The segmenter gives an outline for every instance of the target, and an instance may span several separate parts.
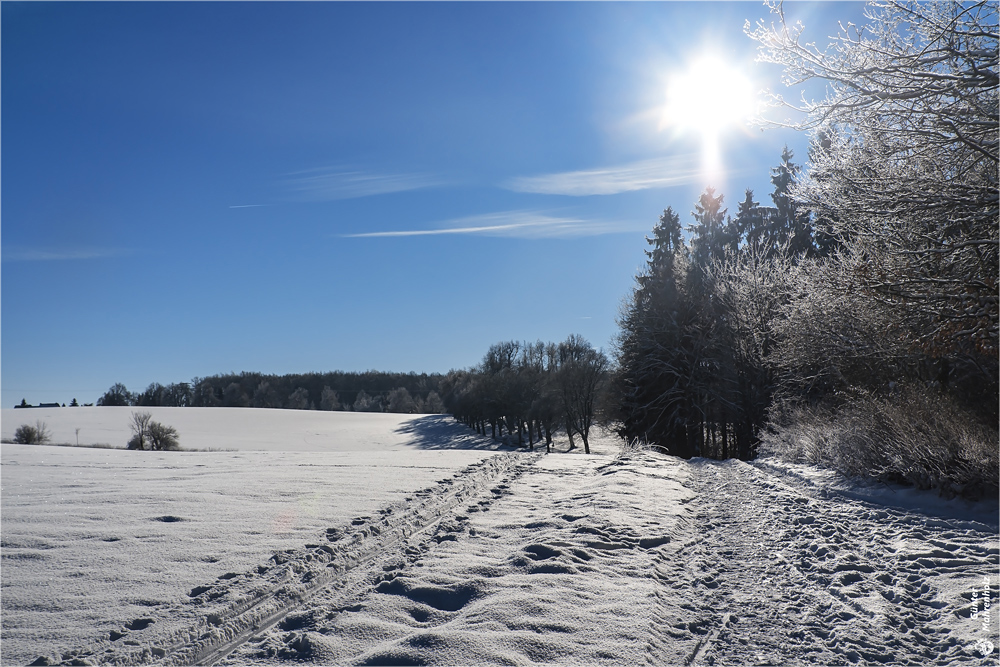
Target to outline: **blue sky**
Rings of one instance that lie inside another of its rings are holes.
[[[646,235],[667,205],[687,216],[705,185],[698,135],[662,126],[666,80],[701,53],[712,52],[750,74],[757,87],[780,88],[778,68],[754,64],[755,46],[743,33],[744,20],[771,19],[759,3],[2,3],[2,321],[2,406],[28,401],[92,402],[115,381],[134,389],[230,371],[277,373],[369,369],[439,373],[476,364],[491,343],[506,339],[559,340],[574,332],[607,349],[616,331],[615,315],[641,267]],[[804,162],[806,138],[791,131],[729,129],[720,138],[724,171],[711,179],[733,211],[748,186],[768,204],[768,174],[786,142]],[[796,3],[785,8],[820,43],[836,31],[836,21],[861,20],[860,3]]]

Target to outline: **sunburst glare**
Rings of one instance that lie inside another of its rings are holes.
[[[670,77],[667,84],[666,99],[660,123],[660,131],[668,129],[679,135],[694,133],[702,142],[703,168],[708,176],[717,176],[722,167],[720,150],[722,136],[728,131],[746,127],[749,119],[756,111],[755,91],[750,78],[742,71],[714,54],[704,54]]]

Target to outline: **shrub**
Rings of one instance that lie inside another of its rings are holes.
[[[127,449],[132,450],[143,450],[147,449],[158,451],[175,450],[179,449],[179,434],[174,427],[166,426],[152,420],[150,412],[133,412],[130,419],[130,428],[132,432],[132,436],[128,442]]]
[[[761,451],[792,461],[826,465],[847,474],[908,483],[922,489],[937,489],[943,496],[995,497],[1000,487],[998,433],[944,396],[920,388],[909,388],[885,397],[858,396],[847,400],[839,407],[786,406],[773,412],[769,432],[762,434]]]
[[[48,444],[51,438],[44,422],[36,421],[36,426],[24,425],[17,428],[14,435],[13,442],[17,444]]]
[[[166,426],[154,421],[149,423],[148,432],[148,436],[150,443],[152,449],[158,451],[175,450],[179,449],[179,443],[178,432],[174,427]]]

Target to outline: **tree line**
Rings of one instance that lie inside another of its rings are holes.
[[[457,419],[482,434],[534,449],[535,442],[545,442],[547,452],[552,450],[553,434],[561,429],[568,435],[571,450],[576,447],[574,436],[578,434],[586,453],[590,453],[590,430],[602,412],[601,404],[606,398],[610,366],[607,356],[575,333],[560,343],[504,341],[491,346],[478,366],[464,371],[451,371],[443,381],[444,399],[448,410]]]
[[[110,406],[234,407],[247,407],[366,412],[441,413],[446,409],[440,395],[443,375],[368,371],[363,373],[343,372],[273,375],[250,372],[225,374],[196,378],[191,381],[164,385],[154,382],[141,392],[130,392],[122,383],[116,383],[97,401],[97,405]]]

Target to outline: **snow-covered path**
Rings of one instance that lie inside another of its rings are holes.
[[[664,582],[684,596],[702,601],[698,608],[707,628],[718,633],[699,650],[698,658],[709,664],[868,663],[884,664],[979,663],[983,658],[975,645],[981,638],[996,641],[995,633],[981,633],[981,623],[971,618],[972,598],[988,575],[996,599],[998,551],[996,527],[968,521],[936,518],[910,510],[822,493],[756,466],[733,461],[724,463],[701,461],[691,479],[697,499],[694,523],[698,531],[665,569]]]
[[[577,455],[501,455],[418,496],[419,500],[326,532],[326,545],[312,545],[236,578],[206,587],[185,611],[99,642],[68,658],[99,657],[103,663],[216,661],[231,665],[306,662],[321,664],[832,664],[996,664],[996,653],[982,655],[987,641],[997,645],[998,539],[996,523],[895,507],[812,485],[765,464],[681,460],[639,452],[623,459]],[[251,591],[265,591],[270,608],[252,621],[240,616]],[[987,594],[993,605],[987,627],[981,614]],[[179,635],[177,618],[200,622]],[[310,589],[319,573],[330,573],[330,583]]]

